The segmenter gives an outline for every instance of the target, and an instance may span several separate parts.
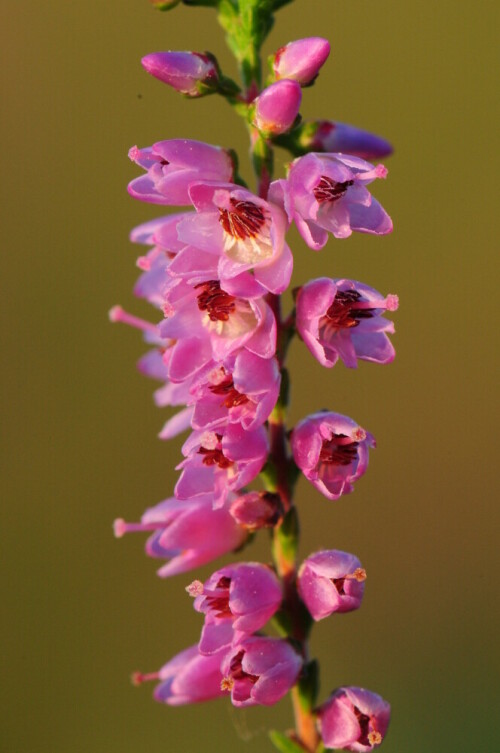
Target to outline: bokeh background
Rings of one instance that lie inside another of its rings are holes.
[[[1,750],[7,753],[164,753],[168,751],[272,751],[264,730],[292,726],[288,699],[271,709],[234,710],[226,700],[176,710],[153,703],[149,687],[134,689],[128,680],[131,670],[153,671],[198,637],[201,621],[183,590],[191,575],[161,582],[142,550],[142,536],[113,540],[111,522],[118,515],[131,520],[172,492],[181,440],[165,445],[155,438],[166,416],[152,405],[153,384],[139,375],[133,365],[145,349],[136,332],[107,323],[108,308],[117,302],[142,315],[152,313],[132,296],[137,249],[128,244],[128,229],[160,212],[127,197],[125,184],[139,173],[126,157],[129,146],[182,136],[235,147],[247,171],[245,131],[235,114],[217,97],[187,102],[143,72],[138,60],[147,52],[169,49],[212,50],[230,75],[235,70],[211,10],[180,8],[169,14],[156,13],[145,0],[46,1],[7,4],[2,24],[2,206],[4,221],[2,308],[3,484],[2,602],[5,631],[1,640]],[[416,3],[298,0],[280,12],[265,53],[295,38],[320,34],[332,40],[332,55],[315,86],[304,92],[302,115],[342,120],[384,135],[396,145],[388,180],[374,189],[396,224],[391,237],[357,236],[313,253],[294,235],[295,284],[318,275],[347,276],[400,295],[396,338],[398,356],[392,367],[322,370],[299,342],[293,348],[293,420],[324,406],[353,416],[379,439],[369,470],[352,495],[331,504],[303,482],[298,501],[304,529],[301,556],[323,546],[356,552],[369,572],[367,594],[361,611],[322,622],[314,631],[313,650],[322,663],[322,699],[338,684],[365,685],[392,702],[393,720],[384,753],[492,751],[498,747],[499,665],[497,435],[497,301],[493,262],[498,243],[493,226],[498,217],[495,82],[498,3],[449,0]],[[266,560],[269,546],[264,534],[244,556]]]

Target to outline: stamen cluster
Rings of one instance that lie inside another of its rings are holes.
[[[286,319],[281,316],[280,296],[290,285],[294,259],[285,234],[294,223],[310,249],[320,250],[331,236],[339,240],[357,232],[381,235],[393,230],[390,217],[366,188],[374,179],[386,177],[387,169],[364,160],[390,153],[388,142],[356,128],[339,124],[343,151],[327,151],[338,125],[324,121],[301,125],[299,111],[303,87],[312,85],[330,50],[327,40],[312,38],[289,43],[272,56],[269,84],[261,91],[257,68],[250,79],[244,65],[244,90],[222,74],[214,55],[185,52],[152,53],[141,61],[148,72],[190,98],[218,92],[246,118],[260,188],[255,195],[239,177],[233,151],[188,139],[173,139],[130,150],[130,157],[145,173],[130,182],[129,194],[142,201],[181,209],[133,229],[131,239],[150,248],[137,260],[141,273],[134,292],[162,313],[159,323],[143,321],[114,306],[110,318],[141,329],[151,349],[139,362],[140,371],[162,383],[155,393],[156,405],[180,408],[165,422],[159,436],[166,440],[188,431],[173,496],[146,511],[138,523],[114,522],[117,537],[132,531],[150,532],[145,552],[167,562],[157,571],[161,577],[187,572],[243,545],[251,532],[267,527],[273,534],[273,565],[242,561],[219,569],[204,583],[196,580],[186,588],[205,621],[198,644],[182,651],[155,674],[135,673],[133,681],[158,680],[154,698],[169,705],[197,702],[229,693],[234,706],[271,705],[293,690],[298,728],[288,742],[313,753],[320,745],[366,752],[381,744],[389,722],[389,705],[375,693],[354,687],[339,688],[319,707],[313,692],[315,664],[308,659],[307,637],[313,621],[359,608],[367,576],[357,556],[333,549],[314,553],[296,566],[297,527],[292,487],[300,472],[330,501],[353,491],[355,481],[365,473],[374,437],[354,420],[334,411],[313,412],[288,433],[284,427],[289,378],[284,365],[288,346],[297,333],[319,363],[331,369],[339,358],[352,369],[359,359],[388,364],[396,355],[388,336],[395,328],[383,315],[398,308],[397,296],[384,296],[362,282],[324,277],[309,281],[296,290],[296,307]],[[285,178],[271,181],[272,144],[281,143],[295,156]],[[271,637],[263,632],[272,618],[281,637]],[[269,3],[254,1],[254,11],[269,14]],[[272,741],[283,751],[283,736],[276,732]],[[233,20],[220,16],[226,30]],[[254,29],[247,32],[257,50]]]

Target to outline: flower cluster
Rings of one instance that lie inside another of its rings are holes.
[[[394,326],[383,314],[397,309],[397,296],[381,294],[367,285],[353,280],[322,278],[309,281],[297,290],[295,311],[285,320],[281,317],[279,297],[290,285],[294,257],[285,237],[293,223],[310,249],[321,250],[330,236],[340,240],[356,232],[382,235],[392,231],[392,220],[366,187],[378,178],[385,178],[388,170],[363,159],[385,141],[347,125],[342,132],[342,151],[327,151],[321,128],[315,128],[316,150],[293,159],[286,177],[272,182],[267,159],[260,159],[259,194],[252,193],[238,176],[234,153],[221,147],[187,139],[172,139],[130,150],[130,159],[145,171],[127,187],[132,198],[179,209],[132,231],[132,240],[149,248],[137,261],[141,273],[134,292],[157,308],[161,321],[150,324],[114,306],[109,317],[141,329],[151,349],[139,362],[140,371],[162,383],[154,394],[158,406],[180,407],[164,424],[159,436],[166,440],[188,430],[173,496],[146,511],[138,524],[115,520],[116,536],[135,531],[150,532],[145,549],[150,556],[166,560],[157,573],[163,577],[185,572],[243,546],[251,530],[273,529],[275,566],[243,561],[216,570],[204,583],[195,579],[186,589],[205,620],[198,645],[185,649],[155,674],[135,673],[133,681],[158,680],[154,698],[170,706],[201,701],[229,693],[234,706],[273,705],[292,689],[299,694],[309,669],[305,644],[311,621],[360,607],[366,574],[356,556],[336,550],[320,551],[306,558],[299,569],[283,543],[290,533],[296,512],[292,499],[294,469],[298,469],[330,501],[353,491],[355,481],[365,472],[374,437],[348,416],[326,411],[307,416],[291,432],[291,456],[287,449],[283,418],[288,380],[284,367],[286,347],[297,333],[318,362],[332,368],[339,358],[351,369],[360,359],[383,364],[394,360],[394,349],[388,337]],[[320,37],[294,41],[272,55],[269,85],[259,92],[255,80],[245,93],[223,75],[213,55],[190,52],[161,52],[145,56],[143,66],[151,74],[189,98],[217,92],[246,113],[255,155],[271,151],[274,138],[299,132],[302,88],[312,84],[329,53],[329,43]],[[380,744],[388,726],[389,705],[377,695],[363,689],[347,687],[336,690],[324,704],[307,712],[314,720],[312,737],[298,734],[303,746],[314,752],[321,734],[325,746],[367,752]],[[281,637],[270,637],[262,631],[273,617],[281,627]],[[248,488],[260,477],[265,489]]]

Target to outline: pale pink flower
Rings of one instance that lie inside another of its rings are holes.
[[[197,141],[184,139],[173,139],[155,143],[152,147],[140,149],[135,146],[130,149],[129,154],[130,159],[147,171],[146,175],[137,178],[129,184],[128,191],[134,198],[153,203],[168,205],[186,205],[191,204],[188,193],[189,185],[195,181],[208,180],[231,181],[233,174],[233,164],[230,154],[222,148]]]
[[[224,689],[231,692],[231,699],[234,706],[243,707],[255,705],[272,705],[278,702],[291,688],[297,680],[302,667],[302,659],[287,641],[275,638],[261,637],[253,637],[244,640],[235,645],[223,660],[221,668],[224,678],[222,685]]]
[[[215,509],[223,505],[230,491],[236,491],[252,481],[258,475],[265,463],[268,451],[268,442],[267,435],[263,427],[250,431],[246,431],[238,424],[229,424],[226,428],[215,431],[194,431],[183,445],[182,451],[186,459],[177,466],[182,472],[175,488],[175,495],[180,499],[192,499],[201,494],[213,494],[213,502]]]
[[[302,420],[293,430],[291,444],[295,461],[306,477],[327,499],[336,500],[343,494],[353,492],[353,482],[364,473],[368,464],[368,448],[376,446],[374,438],[350,418],[336,413],[324,411],[314,414]]]
[[[327,367],[332,367],[340,357],[346,366],[356,368],[358,359],[384,364],[390,363],[395,358],[395,350],[386,333],[394,333],[394,323],[382,317],[386,310],[393,311],[398,308],[398,298],[394,294],[384,297],[371,287],[352,280],[320,278],[308,282],[300,290],[297,297],[296,319],[297,329],[308,348],[321,364]]]
[[[117,519],[114,524],[115,536],[120,537],[129,532],[153,532],[146,544],[146,552],[149,556],[170,560],[158,570],[158,576],[165,577],[185,572],[207,563],[240,546],[246,538],[246,532],[234,522],[226,505],[213,510],[213,496],[205,494],[196,498],[188,504],[175,498],[170,498],[147,510],[142,517],[140,523],[128,523],[121,519]]]
[[[308,556],[299,569],[297,584],[299,593],[313,618],[318,621],[336,612],[348,612],[359,608],[363,597],[366,574],[358,558],[351,554],[336,550],[325,550]]]
[[[225,693],[221,688],[222,677],[220,666],[223,653],[206,656],[199,653],[198,646],[194,645],[182,651],[174,657],[157,672],[145,674],[139,672],[133,673],[132,680],[134,684],[139,685],[148,681],[160,681],[153,693],[155,700],[173,706],[195,703],[214,699]]]
[[[235,641],[255,632],[264,626],[279,608],[282,598],[280,582],[274,572],[267,566],[256,562],[231,564],[214,573],[204,584],[196,581],[188,587],[188,593],[195,596],[194,609],[205,614],[205,621],[199,645],[200,652],[210,654],[230,645]]]
[[[377,178],[384,178],[388,172],[383,165],[374,166],[357,157],[336,153],[323,154],[311,153],[295,160],[292,164],[287,180],[276,181],[271,185],[270,200],[278,203],[282,200],[290,220],[294,220],[307,245],[316,250],[320,249],[327,243],[329,231],[337,238],[347,238],[354,231],[372,234],[386,234],[392,231],[392,221],[380,204],[371,195],[366,186]]]
[[[320,708],[318,712],[318,722],[323,743],[327,748],[344,749],[358,753],[365,753],[372,750],[381,744],[386,734],[390,719],[390,705],[380,695],[364,689],[355,687],[342,687],[335,691],[330,697]]]
[[[176,225],[180,242],[216,257],[218,278],[222,284],[244,272],[252,269],[256,280],[268,291],[278,294],[287,289],[292,271],[293,261],[291,252],[285,241],[285,232],[287,228],[287,217],[281,208],[258,197],[246,189],[232,184],[203,181],[191,185],[189,193],[196,211],[195,215],[190,215]],[[196,254],[191,253],[188,264],[197,265]]]

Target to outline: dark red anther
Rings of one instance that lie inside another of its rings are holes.
[[[221,395],[225,398],[221,404],[222,407],[232,408],[247,403],[249,399],[245,394],[239,392],[235,389],[233,379],[229,376],[227,379],[219,384],[209,386],[210,391],[214,394]]]
[[[219,221],[226,233],[239,240],[257,236],[265,221],[265,215],[263,209],[250,201],[238,201],[232,198],[230,201],[232,208],[231,210],[223,209],[219,209]]]
[[[324,440],[320,451],[319,462],[334,465],[348,465],[357,458],[357,452],[358,442],[351,441],[346,435],[340,434],[334,434],[330,440]]]
[[[344,196],[348,188],[354,184],[353,180],[338,182],[326,176],[321,176],[320,180],[313,190],[314,196],[317,202],[321,204],[327,202],[335,202]]]
[[[216,280],[212,280],[195,285],[195,289],[201,288],[202,292],[198,296],[198,308],[202,311],[207,311],[210,321],[227,321],[231,313],[235,312],[235,297],[230,295],[220,288],[220,282]]]
[[[210,466],[216,465],[222,469],[226,469],[230,467],[234,462],[225,457],[221,449],[208,449],[204,447],[200,447],[197,453],[203,455],[203,464]]]
[[[374,309],[366,308],[356,308],[356,304],[361,300],[361,294],[355,290],[349,290],[347,291],[337,291],[335,298],[333,302],[327,311],[325,316],[327,320],[325,323],[338,329],[355,327],[359,325],[359,320],[373,317]]]

